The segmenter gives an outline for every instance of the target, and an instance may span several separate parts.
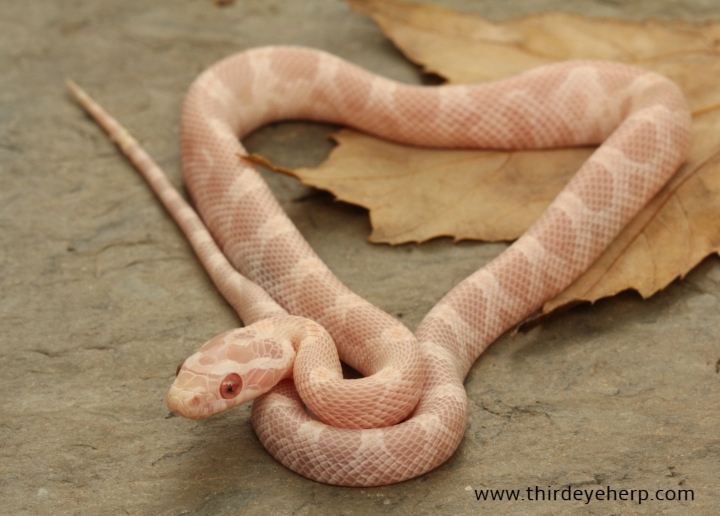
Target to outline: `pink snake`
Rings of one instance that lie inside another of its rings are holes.
[[[292,47],[269,47],[250,50],[227,58],[201,74],[188,92],[182,116],[182,159],[184,179],[201,219],[131,136],[73,83],[68,83],[76,97],[129,156],[183,230],[216,285],[247,325],[215,337],[182,364],[166,400],[170,409],[188,418],[200,419],[256,398],[251,421],[263,445],[279,462],[302,475],[321,482],[351,486],[373,486],[399,482],[428,472],[448,459],[459,445],[465,431],[467,406],[463,380],[470,367],[491,342],[575,281],[684,161],[689,146],[691,120],[683,95],[675,84],[660,75],[618,63],[576,61],[553,64],[507,79],[478,85],[410,86],[387,80],[321,51]],[[427,314],[414,335],[402,324],[348,290],[319,259],[289,220],[252,164],[240,158],[247,153],[238,140],[263,124],[284,119],[316,120],[347,125],[387,139],[412,145],[461,148],[532,149],[601,144],[531,229],[498,257],[457,285]],[[343,381],[338,357],[367,377]]]

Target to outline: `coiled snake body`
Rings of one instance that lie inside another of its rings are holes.
[[[565,288],[590,265],[635,214],[669,178],[685,158],[690,138],[690,117],[681,92],[670,80],[656,74],[618,63],[574,61],[550,65],[508,79],[479,85],[409,86],[387,80],[320,51],[291,47],[264,47],[234,55],[209,68],[193,83],[184,105],[182,121],[182,159],[185,181],[202,221],[130,135],[74,85],[69,85],[78,99],[118,143],[138,167],[187,236],[211,277],[247,326],[215,337],[184,362],[167,397],[170,409],[196,420],[255,398],[251,421],[262,443],[278,461],[306,477],[331,484],[363,486],[390,484],[420,475],[447,461],[461,441],[466,425],[467,400],[462,382],[472,364],[491,342]],[[601,144],[531,229],[493,261],[464,280],[436,304],[413,334],[401,324],[348,290],[319,259],[290,222],[253,166],[239,157],[246,153],[238,139],[265,123],[285,119],[317,120],[347,125],[395,141],[420,146],[528,149]],[[343,381],[338,357],[367,377]],[[304,411],[303,401],[316,419]]]

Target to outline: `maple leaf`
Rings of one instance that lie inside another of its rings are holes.
[[[545,305],[537,319],[558,308],[595,300],[632,288],[646,298],[686,274],[705,257],[720,250],[720,131],[720,87],[716,85],[720,72],[720,22],[693,25],[685,22],[646,22],[641,24],[558,13],[551,13],[498,23],[432,6],[389,0],[346,0],[354,11],[372,17],[401,51],[425,71],[445,78],[451,83],[474,83],[507,77],[544,64],[567,59],[605,59],[621,61],[664,74],[680,85],[693,112],[693,142],[687,163],[621,233],[594,265],[570,287]],[[547,206],[593,149],[575,149],[511,152],[472,150],[434,150],[403,146],[344,129],[333,137],[340,144],[320,167],[289,171],[305,184],[331,191],[338,199],[369,208],[372,227],[370,241],[397,244],[449,235],[455,239],[511,240],[520,236]]]

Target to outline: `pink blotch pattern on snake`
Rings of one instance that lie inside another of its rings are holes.
[[[214,282],[247,324],[261,324],[274,358],[241,357],[257,365],[264,360],[270,376],[284,379],[253,403],[252,424],[263,445],[281,463],[304,476],[325,483],[352,486],[388,485],[421,475],[445,462],[459,445],[466,427],[467,401],[462,382],[472,364],[491,342],[575,281],[684,161],[690,142],[690,116],[682,94],[674,83],[655,73],[618,63],[577,61],[554,64],[489,84],[428,87],[406,86],[378,76],[324,52],[296,47],[265,47],[230,56],[204,72],[193,84],[184,103],[181,131],[183,174],[201,222],[134,140],[79,92],[74,92],[136,164],[190,240]],[[346,125],[391,140],[412,145],[452,148],[526,149],[600,145],[538,221],[504,253],[457,285],[427,314],[414,335],[400,323],[347,289],[318,258],[284,213],[253,165],[237,157],[247,154],[238,139],[264,124],[285,119],[315,120]],[[224,373],[210,341],[176,379],[198,390],[185,401],[199,403]],[[342,380],[336,361],[338,357],[368,377],[358,380]],[[225,409],[228,405],[209,398],[204,402],[211,412]],[[278,365],[282,354],[295,360],[289,371]],[[167,403],[186,411],[179,401],[170,401],[181,390],[171,391]],[[313,418],[303,409],[304,400],[319,420]],[[221,367],[209,374],[203,367]],[[254,331],[254,325],[234,332]]]

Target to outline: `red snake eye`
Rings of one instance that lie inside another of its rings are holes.
[[[235,373],[230,373],[222,382],[220,388],[220,394],[223,399],[231,399],[235,397],[240,393],[242,386],[242,380],[239,375]]]
[[[182,361],[178,366],[176,370],[176,376],[178,376],[181,369],[184,364],[184,361]]]

